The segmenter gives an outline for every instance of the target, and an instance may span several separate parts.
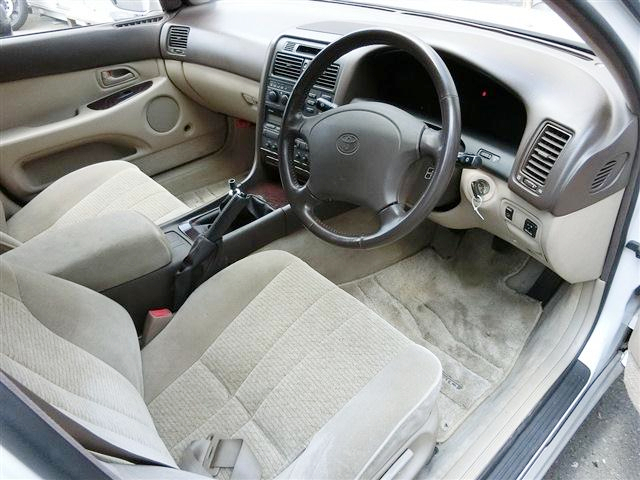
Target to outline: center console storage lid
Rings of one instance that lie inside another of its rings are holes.
[[[0,261],[5,261],[57,276],[98,291],[103,291],[140,277],[171,263],[171,252],[163,232],[152,222],[141,214],[131,211],[123,211],[108,214],[65,227],[48,230],[16,248],[2,255]]]

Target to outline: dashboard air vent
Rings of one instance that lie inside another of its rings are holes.
[[[179,26],[170,26],[168,34],[167,47],[169,52],[173,54],[180,55],[184,55],[186,51],[190,29],[189,27]]]
[[[336,84],[339,71],[339,66],[336,64],[331,64],[324,72],[319,78],[316,83],[316,86],[327,89],[332,90],[334,89]]]
[[[605,185],[611,173],[617,165],[617,160],[615,159],[607,162],[603,165],[594,178],[592,182],[590,191],[595,192]]]
[[[301,76],[303,68],[304,59],[296,55],[281,52],[277,52],[275,57],[272,72],[275,75],[296,80]]]
[[[116,28],[129,27],[144,24],[156,23],[163,20],[163,16],[158,16],[154,17],[146,17],[139,19],[133,20],[117,23],[115,25]]]
[[[288,41],[287,43],[286,41],[285,47],[282,49],[285,51],[290,52],[294,50],[295,44],[294,42]]]
[[[549,174],[555,163],[561,154],[572,135],[570,131],[556,124],[550,122],[546,122],[540,131],[521,169],[521,174],[519,179],[525,185],[536,192],[540,193],[547,180]]]

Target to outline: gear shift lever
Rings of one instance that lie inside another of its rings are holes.
[[[237,184],[236,179],[232,178],[228,180],[229,190],[228,195],[231,196],[237,192],[241,192],[240,188]]]
[[[224,234],[242,211],[246,208],[251,199],[236,186],[235,180],[229,180],[230,194],[220,206],[220,212],[206,231],[198,235],[188,254],[175,274],[174,293],[174,307],[179,309],[193,289],[199,285],[207,276],[207,270],[215,268],[222,239]]]

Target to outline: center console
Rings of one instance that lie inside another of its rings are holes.
[[[278,148],[280,130],[283,114],[292,91],[297,81],[312,60],[325,46],[321,43],[289,37],[283,37],[277,43],[267,71],[263,91],[263,102],[264,108],[261,113],[262,127],[259,152],[260,160],[269,165],[277,166],[279,161]],[[308,116],[313,116],[320,113],[326,104],[322,100],[326,102],[333,102],[337,83],[341,67],[339,61],[329,66],[319,78],[307,97],[303,115]],[[295,142],[294,151],[294,165],[296,173],[302,178],[306,178],[309,173],[309,161],[308,146],[300,139]]]

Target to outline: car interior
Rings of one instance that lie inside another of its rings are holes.
[[[479,476],[568,368],[592,329],[606,286],[603,275],[611,267],[608,252],[637,147],[638,124],[613,76],[588,48],[390,9],[301,0],[220,0],[131,21],[0,40],[0,85],[0,368],[27,398],[39,405],[107,469],[123,478],[412,478],[469,478]]]

